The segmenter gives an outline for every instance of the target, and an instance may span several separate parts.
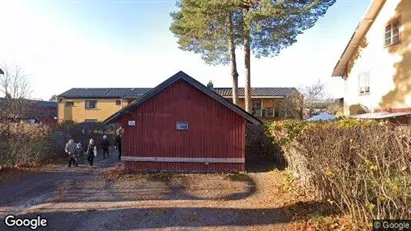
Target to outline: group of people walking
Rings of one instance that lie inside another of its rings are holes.
[[[77,167],[79,163],[84,164],[85,162],[85,157],[87,157],[87,160],[90,166],[93,166],[94,159],[97,155],[97,146],[94,140],[90,139],[87,147],[85,151],[81,143],[75,144],[74,139],[70,139],[65,147],[65,151],[69,156],[69,162],[68,167],[74,166]],[[106,154],[109,158],[109,151],[110,143],[106,135],[104,135],[100,145],[103,153],[103,158],[106,159]],[[114,147],[118,149],[118,153],[119,153],[118,157],[119,161],[121,158],[121,134],[118,134],[115,139]]]

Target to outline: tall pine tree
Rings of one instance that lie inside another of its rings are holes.
[[[246,111],[251,112],[251,65],[250,60],[252,52],[257,58],[264,57],[275,56],[279,54],[282,49],[286,48],[296,42],[297,36],[306,30],[314,26],[318,19],[324,15],[330,6],[334,4],[336,0],[236,0],[238,8],[242,8],[244,13],[243,18],[243,37],[245,68],[245,101]]]
[[[281,51],[297,41],[297,36],[315,25],[318,19],[324,15],[330,6],[334,4],[336,0],[182,0],[177,2],[180,11],[172,13],[173,22],[170,29],[178,38],[180,49],[200,54],[206,63],[214,65],[231,63],[231,71],[233,82],[233,100],[238,104],[238,75],[235,51],[236,47],[243,46],[244,50],[245,80],[245,108],[247,112],[251,112],[251,54],[258,58],[263,57],[270,57],[278,55]]]
[[[208,64],[212,65],[216,65],[220,64],[225,65],[230,64],[232,81],[233,103],[237,105],[239,100],[238,93],[238,75],[235,48],[241,41],[241,23],[239,23],[241,16],[238,8],[236,8],[234,2],[230,1],[208,0],[210,1],[198,0],[184,0],[176,2],[179,11],[171,13],[173,21],[170,29],[178,39],[179,48],[183,50],[193,52],[197,54],[201,54],[202,59]]]

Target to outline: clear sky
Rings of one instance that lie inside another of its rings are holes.
[[[63,1],[25,0],[0,0],[0,61],[22,66],[29,74],[33,92],[32,97],[47,100],[54,94],[59,94],[73,87],[153,87],[180,70],[185,72],[205,84],[211,79],[216,87],[231,87],[230,66],[206,66],[198,55],[179,50],[174,36],[169,30],[171,20],[169,13],[176,9],[174,0],[69,0]],[[327,83],[329,92],[336,97],[343,97],[343,81],[339,78],[331,78],[331,72],[369,4],[371,0],[338,0],[319,21],[315,26],[298,37],[298,42],[283,51],[278,57],[272,58],[252,59],[251,87],[297,87],[313,83],[318,79]],[[244,68],[241,49],[237,53],[239,63],[240,87],[244,86]]]

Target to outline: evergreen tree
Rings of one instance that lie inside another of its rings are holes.
[[[197,54],[201,54],[202,59],[209,65],[225,65],[230,64],[231,68],[233,99],[233,104],[238,104],[239,99],[238,94],[238,75],[235,50],[237,45],[241,42],[241,14],[233,1],[227,1],[211,0],[207,1],[201,0],[183,0],[176,3],[180,11],[171,13],[173,21],[170,29],[178,39],[179,48],[183,50],[193,52]]]
[[[281,51],[297,41],[297,36],[315,25],[318,19],[324,15],[330,6],[334,4],[336,0],[207,0],[182,0],[177,2],[180,11],[171,14],[173,23],[170,29],[178,38],[180,49],[200,54],[206,63],[214,65],[231,63],[233,86],[234,103],[238,103],[238,76],[235,52],[236,47],[243,46],[244,50],[245,80],[245,108],[247,112],[251,112],[251,54],[258,58],[263,57],[270,57],[278,55]]]
[[[238,6],[243,9],[243,28],[245,71],[245,101],[246,111],[251,112],[251,98],[250,94],[251,86],[251,65],[250,60],[252,52],[257,58],[264,57],[270,57],[278,55],[282,49],[286,48],[297,41],[297,36],[306,30],[314,26],[318,19],[324,15],[330,6],[334,4],[336,0],[257,0],[238,0]]]

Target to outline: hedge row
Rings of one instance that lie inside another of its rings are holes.
[[[333,122],[308,123],[302,122],[274,122],[267,127],[273,142],[281,146],[289,168],[307,189],[315,191],[318,197],[335,205],[344,213],[350,216],[355,224],[360,228],[368,228],[373,219],[402,219],[411,218],[411,127],[402,126],[395,126],[389,123],[381,122],[350,120],[342,120]]]
[[[50,152],[48,143],[48,139],[51,133],[51,129],[49,127],[40,125],[30,125],[22,123],[0,123],[0,168],[5,167],[12,167],[20,165],[31,165],[39,162],[47,157]]]
[[[117,128],[114,126],[108,126],[98,123],[82,123],[78,124],[70,123],[61,124],[55,127],[51,128],[46,125],[19,123],[0,123],[0,168],[6,168],[22,166],[30,166],[37,165],[43,162],[58,159],[64,155],[64,147],[69,138],[73,138],[76,142],[80,142],[87,145],[89,139],[93,138],[99,143],[103,135],[107,135],[113,143]]]

